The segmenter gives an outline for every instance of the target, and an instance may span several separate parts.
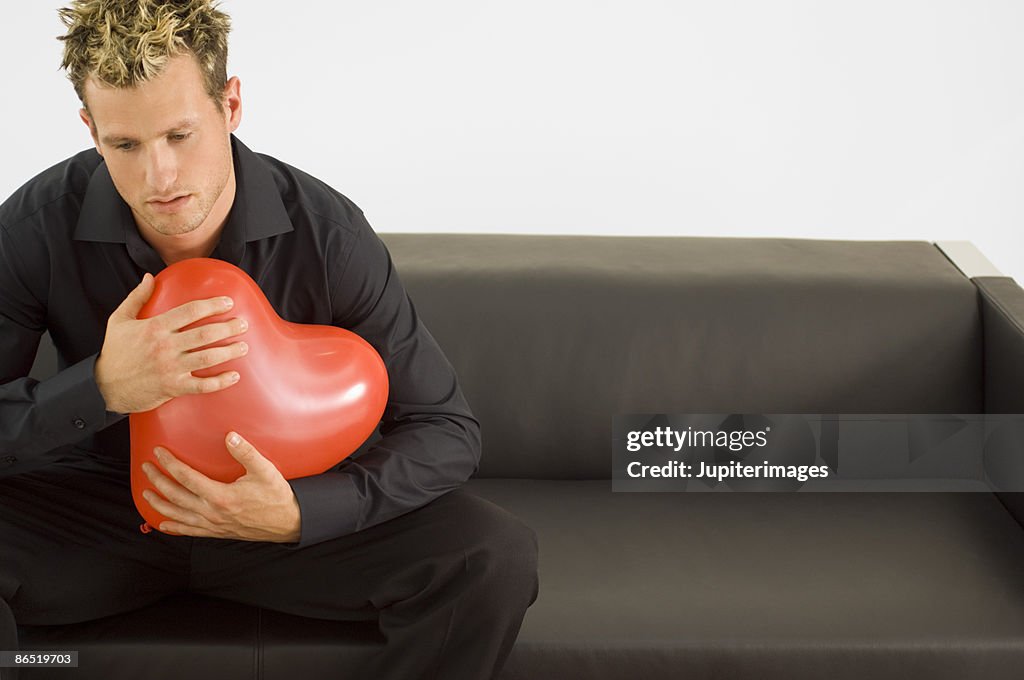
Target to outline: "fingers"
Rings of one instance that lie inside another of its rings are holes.
[[[245,333],[248,329],[248,321],[238,318],[223,322],[206,324],[186,331],[180,331],[175,336],[175,343],[181,351],[188,351],[209,345],[219,341]]]
[[[226,438],[227,449],[232,456],[241,463],[248,473],[263,477],[280,476],[280,472],[273,463],[262,455],[252,444],[235,432],[229,432]]]
[[[199,394],[213,392],[229,387],[239,380],[238,372],[229,371],[210,377],[192,376],[192,372],[213,367],[244,356],[249,352],[248,344],[240,341],[224,346],[212,347],[199,351],[189,351],[198,346],[205,346],[244,333],[247,329],[247,323],[241,319],[233,319],[227,322],[206,325],[179,333],[175,343],[183,353],[180,366],[185,373],[181,383],[182,394]]]
[[[238,372],[232,371],[228,371],[216,376],[200,378],[193,376],[185,379],[175,396],[187,394],[203,394],[215,392],[225,389],[237,383],[240,379]]]
[[[154,289],[154,277],[147,272],[139,284],[127,296],[113,313],[113,316],[126,319],[136,319],[142,308],[151,296]]]
[[[201,526],[205,527],[209,525],[205,518],[198,512],[194,510],[188,510],[179,502],[170,503],[158,494],[148,489],[143,491],[143,496],[148,503],[158,512],[165,517],[195,526]]]
[[[226,535],[219,527],[200,512],[186,509],[181,506],[166,500],[157,493],[148,489],[143,491],[143,496],[151,507],[169,520],[160,523],[157,528],[165,533],[182,535],[218,537]]]
[[[165,516],[182,521],[189,521],[194,523],[201,515],[199,511],[202,505],[202,501],[198,496],[176,483],[149,462],[141,464],[143,471],[159,494],[146,488],[143,492],[143,497],[150,503],[152,507]]]
[[[178,459],[165,448],[156,447],[153,452],[163,470],[145,462],[142,467],[158,491],[167,499],[189,510],[201,511],[206,505],[206,501],[217,497],[217,495],[226,485],[208,477]]]
[[[165,384],[165,388],[172,397],[190,394],[204,394],[220,391],[237,383],[240,379],[239,373],[233,369],[211,376],[195,376],[193,372],[211,368],[245,356],[249,349],[247,343],[239,342],[227,346],[215,347],[200,351],[180,353],[176,360],[175,377]]]
[[[207,317],[226,312],[233,307],[233,300],[228,297],[220,297],[200,300],[195,300],[176,307],[154,318],[159,319],[165,330],[175,331]]]
[[[248,344],[243,341],[226,346],[213,348],[201,351],[187,353],[182,366],[190,372],[212,367],[245,356],[248,352]]]

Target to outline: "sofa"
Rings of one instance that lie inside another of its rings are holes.
[[[612,417],[637,413],[938,414],[1024,413],[1024,292],[1013,280],[983,268],[978,275],[934,243],[732,238],[447,234],[382,234],[418,311],[452,362],[483,430],[484,458],[466,489],[511,511],[537,531],[540,549],[540,591],[501,676],[503,680],[619,679],[992,679],[1024,677],[1024,494],[991,492],[725,493],[624,493],[611,491]],[[20,628],[23,649],[78,649],[80,668],[24,671],[24,678],[215,678],[232,679],[339,678],[381,642],[372,614],[356,614],[348,621],[316,621],[182,593],[141,611],[75,625]],[[52,350],[44,345],[33,372],[39,378],[56,369]]]

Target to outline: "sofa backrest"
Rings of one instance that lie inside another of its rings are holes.
[[[603,479],[611,476],[611,424],[613,415],[636,413],[982,413],[982,341],[977,289],[932,244],[921,242],[874,242],[779,239],[386,233],[381,235],[421,316],[457,370],[465,393],[482,426],[484,450],[479,477]]]
[[[384,239],[416,308],[458,372],[463,390],[482,426],[484,452],[478,477],[605,479],[611,475],[611,420],[615,414],[639,413],[983,413],[982,340],[977,289],[930,243],[759,239],[383,233]],[[48,337],[43,338],[32,375],[42,379],[56,371],[56,356]]]

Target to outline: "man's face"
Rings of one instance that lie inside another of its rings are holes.
[[[163,236],[176,236],[191,233],[203,226],[203,231],[215,230],[219,225],[205,224],[215,205],[233,197],[221,198],[229,179],[233,178],[230,133],[237,129],[241,113],[237,78],[232,78],[226,89],[226,104],[220,107],[206,94],[198,64],[190,54],[172,57],[161,75],[134,88],[114,88],[102,85],[90,78],[85,87],[85,98],[88,110],[82,109],[81,116],[91,130],[96,147],[105,160],[115,187],[131,208],[140,230],[148,228]],[[227,205],[215,213],[226,217]]]

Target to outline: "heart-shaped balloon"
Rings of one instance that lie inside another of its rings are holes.
[[[207,258],[192,258],[170,265],[155,277],[155,288],[138,318],[150,318],[193,300],[229,295],[235,303],[229,312],[204,318],[182,330],[236,318],[248,321],[248,332],[197,349],[229,345],[243,338],[249,347],[247,355],[192,373],[198,377],[211,377],[233,369],[241,375],[238,383],[217,392],[175,397],[153,410],[130,414],[131,480],[134,503],[149,526],[156,529],[165,518],[141,495],[145,489],[156,491],[140,466],[146,461],[163,470],[153,452],[157,445],[212,479],[230,483],[245,473],[244,468],[229,453],[224,442],[229,431],[237,431],[289,479],[322,473],[358,449],[378,425],[388,398],[387,368],[374,348],[355,333],[333,326],[299,324],[281,320],[256,283],[243,270],[225,261]]]

